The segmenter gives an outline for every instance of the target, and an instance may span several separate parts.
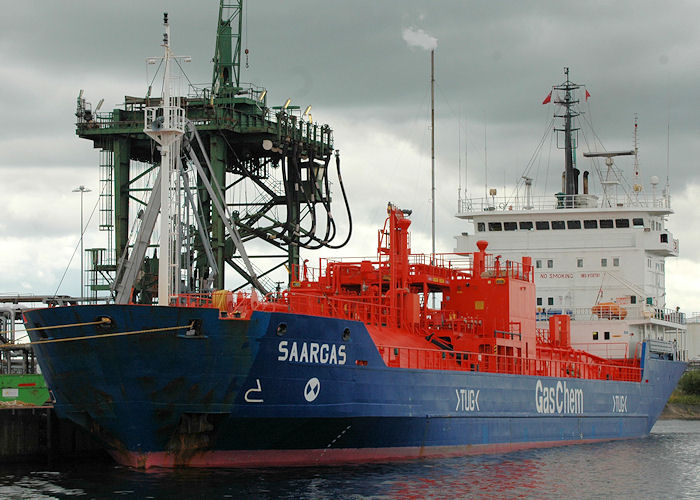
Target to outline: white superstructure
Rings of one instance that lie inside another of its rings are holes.
[[[641,339],[667,340],[681,358],[687,356],[685,315],[665,300],[665,258],[678,256],[679,243],[666,228],[667,217],[672,213],[668,186],[657,196],[658,179],[653,176],[647,189],[641,185],[635,160],[635,183],[630,190],[623,189],[622,176],[613,164],[612,156],[631,153],[594,153],[589,156],[606,156],[607,170],[597,184],[602,194],[596,195],[588,193],[588,172],[583,172],[583,192],[579,194],[577,168],[568,189],[563,179],[561,192],[545,198],[532,198],[532,179],[525,177],[524,194],[498,198],[494,189],[489,197],[459,200],[457,217],[473,223],[473,230],[456,236],[456,252],[473,252],[479,239],[489,241],[488,251],[509,260],[519,260],[524,256],[531,256],[535,271],[538,319],[542,328],[551,314],[568,313],[572,319],[572,342],[578,347],[594,354],[609,357],[633,357]],[[588,170],[602,172],[593,159],[583,158]]]

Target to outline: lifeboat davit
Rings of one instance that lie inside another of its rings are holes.
[[[592,307],[592,313],[602,319],[624,319],[627,315],[627,310],[614,302],[603,302],[596,305]]]

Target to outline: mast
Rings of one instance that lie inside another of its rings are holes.
[[[578,176],[579,172],[576,168],[575,153],[577,142],[573,134],[580,129],[573,127],[573,119],[581,114],[573,107],[580,102],[574,95],[574,91],[582,86],[573,83],[569,79],[569,68],[565,66],[564,71],[566,79],[564,83],[553,87],[556,90],[564,92],[564,99],[556,99],[555,103],[564,107],[563,114],[557,114],[556,109],[554,117],[564,118],[564,128],[555,128],[555,131],[564,132],[565,167],[564,174],[563,193],[565,196],[565,207],[572,207],[574,197],[578,192]]]
[[[175,233],[172,227],[175,223],[179,231],[179,221],[177,221],[178,209],[172,210],[171,197],[178,199],[179,193],[173,193],[172,177],[178,175],[177,163],[179,148],[179,142],[184,133],[184,109],[180,107],[180,98],[171,95],[171,81],[170,77],[171,63],[174,58],[169,46],[170,32],[167,13],[163,15],[165,32],[163,36],[164,58],[163,94],[160,107],[146,107],[145,112],[144,132],[160,145],[161,160],[160,189],[161,206],[160,223],[160,252],[158,276],[158,305],[169,305],[171,296],[178,293],[179,283],[179,259],[174,259],[180,252],[172,240]]]
[[[432,247],[433,260],[436,251],[435,242],[435,195],[436,191],[435,186],[435,134],[434,101],[434,88],[435,84],[434,71],[434,48],[431,52],[431,192],[432,212],[431,225]]]

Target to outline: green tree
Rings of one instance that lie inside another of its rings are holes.
[[[678,385],[679,389],[686,394],[695,395],[700,395],[700,370],[694,370],[685,373],[681,378]]]

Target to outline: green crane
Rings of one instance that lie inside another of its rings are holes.
[[[181,98],[186,118],[196,125],[200,141],[189,140],[194,151],[210,160],[208,181],[221,187],[242,242],[256,249],[251,257],[257,269],[256,274],[268,291],[275,287],[269,275],[285,267],[290,281],[298,268],[301,248],[341,247],[349,240],[352,227],[349,208],[342,183],[338,153],[334,150],[333,131],[329,125],[314,123],[309,114],[292,105],[268,106],[267,90],[240,83],[240,73],[243,1],[220,0],[211,88],[191,87],[188,95]],[[94,147],[101,151],[100,169],[102,180],[101,227],[112,239],[107,249],[89,249],[90,275],[88,290],[95,298],[99,290],[114,289],[118,259],[128,259],[133,243],[134,224],[139,222],[138,215],[147,203],[145,180],[159,167],[152,141],[144,133],[144,109],[158,101],[147,90],[144,97],[125,96],[123,106],[111,111],[93,112],[82,94],[78,97],[76,132],[78,136],[92,141]],[[185,285],[186,291],[197,292],[224,288],[226,271],[233,270],[234,289],[248,286],[252,281],[241,261],[240,253],[226,232],[225,223],[199,178],[196,188],[203,230],[185,230],[185,240],[191,241],[192,282]],[[134,297],[141,302],[149,302],[158,281],[153,272],[157,267],[157,245],[151,242],[140,280],[134,287]],[[348,231],[341,231],[331,213],[330,170],[333,157],[349,223]],[[217,264],[210,267],[204,246]],[[345,233],[344,241],[337,243],[340,233]],[[207,239],[211,245],[203,245],[202,238]],[[219,270],[214,277],[212,268]]]
[[[240,84],[241,37],[242,29],[243,0],[233,1],[220,0],[218,24],[213,62],[212,88],[212,96],[229,94],[231,89],[238,89]],[[237,26],[237,30],[232,29],[235,22]]]

